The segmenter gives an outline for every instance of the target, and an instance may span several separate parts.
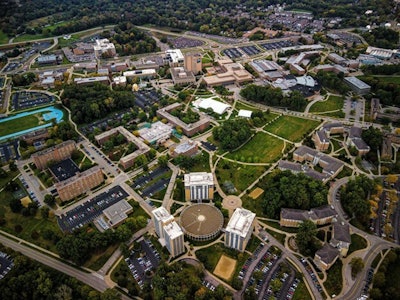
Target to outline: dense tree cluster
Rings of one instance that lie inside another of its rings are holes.
[[[362,139],[370,146],[371,150],[375,152],[381,148],[383,141],[383,135],[382,131],[378,128],[375,128],[371,125],[368,129],[363,131],[362,134]]]
[[[317,227],[313,222],[309,220],[305,220],[305,221],[301,223],[298,229],[295,240],[296,240],[296,244],[300,252],[305,255],[313,255],[315,251],[319,248],[320,248],[320,244],[316,238],[317,232]]]
[[[368,225],[369,220],[370,216],[370,205],[369,199],[370,195],[374,192],[375,188],[375,184],[373,180],[368,178],[364,175],[355,178],[354,180],[350,180],[345,187],[343,187],[340,193],[342,206],[349,215],[355,217],[360,223],[364,225]]]
[[[241,90],[240,95],[247,100],[256,102],[271,106],[285,107],[291,110],[302,111],[307,106],[307,102],[300,92],[296,91],[291,92],[288,96],[283,95],[282,90],[278,88],[274,88],[270,86],[261,86],[252,84],[247,86]]]
[[[201,270],[184,262],[178,262],[170,265],[163,263],[158,267],[156,274],[153,278],[152,282],[153,288],[153,299],[169,299],[167,298],[176,299],[207,299],[222,300],[231,295],[221,284],[213,291],[210,290],[204,287],[201,282],[201,277],[203,277]]]
[[[106,117],[111,112],[134,106],[134,97],[131,92],[123,90],[110,90],[106,85],[98,84],[93,87],[85,86],[70,85],[65,87],[62,99],[63,104],[71,110],[73,121],[79,124],[86,123]]]
[[[400,106],[400,84],[390,82],[386,82],[378,77],[366,76],[368,77],[363,77],[363,81],[364,81],[371,86],[371,90],[374,94],[376,98],[379,98],[381,102],[385,105],[391,105]],[[396,66],[399,68],[399,65]]]
[[[248,139],[249,139],[251,135],[251,131],[249,123],[243,119],[236,119],[234,120],[229,120],[225,122],[220,126],[214,128],[212,133],[214,139],[220,142],[222,149],[228,151],[233,150],[237,148],[241,145]]]
[[[37,76],[35,73],[29,72],[28,73],[20,74],[16,74],[12,76],[12,83],[13,85],[18,87],[21,86],[27,86],[36,81],[37,80]]]
[[[398,300],[400,299],[400,295],[398,292],[398,288],[400,269],[400,253],[398,249],[394,250],[390,250],[390,251],[383,260],[380,266],[378,272],[374,276],[373,283],[373,287],[370,291],[369,296],[374,300],[382,300],[387,299]]]
[[[136,28],[133,24],[129,22],[125,22],[117,25],[114,30],[115,34],[107,36],[115,45],[116,50],[118,54],[123,55],[130,55],[143,53],[147,53],[159,51],[157,47],[156,42],[152,37],[143,31]]]
[[[372,46],[389,49],[397,49],[398,47],[399,37],[399,33],[396,31],[389,28],[383,27],[378,27],[368,31],[364,32],[362,35],[368,44]]]
[[[26,257],[9,251],[9,250],[1,248],[2,252],[10,253],[13,258],[14,266],[11,270],[0,282],[1,298],[4,299],[39,300],[43,299],[66,300],[100,300],[117,299],[114,290],[110,290],[103,294],[80,282],[74,278],[69,277],[55,270],[31,260]],[[108,298],[112,295],[115,298]]]
[[[131,22],[136,25],[151,24],[180,29],[188,29],[207,33],[239,36],[244,32],[256,27],[258,20],[262,20],[268,16],[268,12],[262,11],[270,5],[281,4],[285,3],[288,10],[297,9],[311,11],[316,17],[340,17],[344,19],[342,23],[345,26],[364,26],[368,24],[385,22],[394,13],[391,0],[372,0],[359,2],[355,6],[353,1],[327,0],[313,0],[305,2],[301,0],[294,0],[289,3],[283,0],[269,0],[265,1],[247,0],[239,2],[235,0],[218,1],[206,0],[175,0],[172,4],[168,1],[150,0],[139,0],[132,2],[124,0],[105,1],[101,0],[62,1],[48,0],[39,0],[33,1],[21,0],[17,1],[0,1],[0,22],[2,30],[9,35],[26,32],[31,34],[38,33],[48,36],[68,33],[108,24],[113,24],[123,21]],[[374,15],[368,17],[363,13],[369,9],[374,10]],[[239,15],[244,12],[250,13],[252,18]],[[273,28],[282,29],[282,24],[274,24]],[[55,25],[50,27],[44,25],[48,24]],[[49,15],[47,20],[42,18]],[[360,17],[354,19],[355,15]],[[67,20],[67,22],[58,22]],[[36,20],[33,24],[32,20]]]
[[[338,75],[332,72],[325,72],[321,71],[317,73],[317,78],[321,85],[325,88],[329,90],[335,91],[341,94],[344,94],[351,90],[350,89],[343,81],[344,75],[343,73],[338,74]]]
[[[361,68],[364,74],[367,75],[399,75],[400,73],[400,64],[386,64],[382,65],[363,65]]]
[[[270,218],[279,219],[280,208],[293,208],[309,210],[311,208],[320,206],[327,203],[328,188],[320,182],[309,177],[301,173],[297,174],[294,174],[289,171],[277,171],[270,174],[260,183],[260,187],[268,191],[268,193],[264,193],[263,204],[264,213]]]

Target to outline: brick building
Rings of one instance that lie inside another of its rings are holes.
[[[76,144],[73,140],[69,140],[50,148],[42,150],[42,151],[35,153],[31,156],[36,167],[41,170],[46,169],[49,161],[53,161],[57,162],[61,161],[70,157],[72,152],[76,149]]]

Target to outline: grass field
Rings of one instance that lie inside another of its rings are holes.
[[[273,162],[281,156],[284,145],[284,141],[281,140],[265,133],[259,132],[247,143],[238,150],[234,152],[227,155],[227,157],[235,160],[245,162],[264,163],[268,163]]]
[[[4,44],[8,43],[9,38],[8,37],[1,29],[0,32],[0,44]]]
[[[293,142],[297,142],[302,140],[305,134],[310,133],[319,123],[318,121],[310,120],[305,119],[291,116],[281,116],[281,117],[263,129],[284,138],[288,140]]]
[[[293,296],[292,300],[311,300],[312,298],[304,282],[305,281],[301,281],[295,291],[293,295]]]
[[[226,181],[231,181],[239,193],[243,191],[252,183],[266,170],[264,166],[255,166],[243,165],[227,161],[220,161],[217,166],[216,173],[218,181],[222,185]]]
[[[258,217],[266,217],[266,215],[264,215],[263,210],[262,204],[263,202],[263,196],[258,197],[257,199],[253,199],[247,195],[244,195],[242,198],[242,206],[247,209],[256,213]]]
[[[343,108],[344,100],[342,96],[338,96],[330,95],[326,101],[317,102],[313,104],[310,110],[310,112],[318,112],[318,113],[322,112],[326,112],[330,111],[339,110]]]
[[[241,109],[253,111],[259,110],[256,107],[248,105],[239,101],[237,101],[235,107],[235,109],[239,110]]]
[[[39,123],[39,119],[42,114],[40,113],[38,114],[30,115],[23,117],[0,123],[0,136],[4,136],[10,134],[24,130],[40,125]],[[46,122],[49,123],[51,122]]]

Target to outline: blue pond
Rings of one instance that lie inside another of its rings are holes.
[[[21,118],[30,115],[38,113],[42,113],[45,112],[42,116],[45,121],[50,121],[48,120],[55,119],[56,123],[60,123],[62,120],[63,116],[63,112],[59,109],[56,108],[52,106],[48,107],[47,107],[31,111],[20,113],[6,118],[0,119],[0,123],[2,123],[15,119]],[[34,127],[21,131],[11,134],[3,136],[0,136],[0,141],[16,137],[36,130],[52,126],[52,122],[47,124],[41,125]]]

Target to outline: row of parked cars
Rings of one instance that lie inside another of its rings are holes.
[[[308,262],[306,259],[302,258],[301,261],[302,263],[305,267],[307,271],[310,275],[315,286],[319,292],[321,292],[323,291],[321,286],[318,281],[317,276],[313,271]]]

